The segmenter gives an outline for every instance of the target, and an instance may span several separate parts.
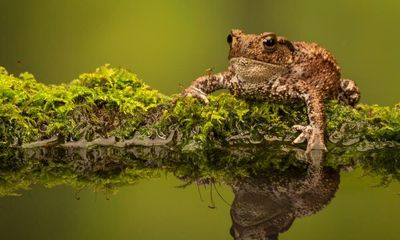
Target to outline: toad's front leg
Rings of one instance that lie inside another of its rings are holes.
[[[307,108],[308,116],[310,124],[307,126],[294,125],[293,128],[303,132],[292,142],[296,143],[300,143],[307,140],[307,148],[306,153],[310,153],[312,149],[313,150],[322,150],[326,151],[324,136],[326,123],[325,122],[324,99],[322,94],[318,91],[309,88],[305,88],[302,92],[300,96],[305,101]]]
[[[199,99],[208,104],[207,94],[211,93],[219,89],[231,89],[235,82],[231,80],[234,78],[234,73],[227,71],[219,73],[210,75],[203,76],[198,78],[194,81],[192,83],[189,87],[184,90],[183,95],[186,96],[191,96]]]

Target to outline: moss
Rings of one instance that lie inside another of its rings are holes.
[[[64,143],[80,141],[92,142],[97,139],[116,138],[109,144],[117,144],[133,138],[138,135],[145,135],[148,140],[163,138],[173,131],[175,132],[175,144],[204,148],[208,145],[225,145],[229,143],[245,143],[291,141],[298,133],[292,131],[291,126],[295,124],[307,124],[307,115],[304,106],[292,106],[260,102],[250,102],[239,99],[225,92],[217,96],[210,96],[210,104],[206,105],[193,98],[182,98],[178,95],[169,97],[151,89],[134,74],[126,70],[106,65],[98,68],[95,72],[82,74],[70,83],[56,86],[48,86],[37,82],[31,74],[23,73],[18,77],[8,74],[4,68],[0,68],[0,142],[1,146],[16,146],[57,137],[56,143]],[[367,142],[400,142],[400,110],[399,105],[392,108],[359,104],[356,108],[341,105],[331,100],[327,105],[327,130],[330,141],[330,147],[337,145],[363,144]]]
[[[207,146],[224,146],[237,143],[282,142],[291,141],[298,134],[290,129],[293,124],[307,124],[307,115],[304,106],[292,106],[262,102],[244,101],[226,93],[210,97],[210,102],[207,106],[192,98],[183,98],[177,95],[169,97],[151,89],[128,70],[106,66],[99,67],[95,72],[82,74],[70,83],[56,86],[38,83],[31,74],[24,73],[17,77],[7,73],[4,68],[0,68],[0,141],[2,147],[19,146],[29,143],[56,138],[51,144],[57,144],[81,141],[94,142],[99,139],[116,138],[109,144],[117,145],[138,135],[143,135],[150,141],[159,138],[165,138],[170,132],[176,132],[174,145],[181,145],[185,149],[203,148]],[[341,105],[335,101],[329,101],[327,105],[327,129],[330,148],[357,144],[361,148],[373,145],[379,146],[383,143],[393,144],[400,142],[400,109],[399,104],[392,108],[359,104],[356,108]]]
[[[105,137],[112,135],[123,138],[128,138],[143,123],[145,114],[149,109],[157,107],[165,102],[168,98],[151,89],[133,74],[123,69],[111,68],[107,65],[97,69],[94,73],[83,74],[77,79],[68,84],[63,84],[59,86],[47,86],[36,81],[31,74],[23,73],[18,78],[8,74],[4,68],[0,69],[0,120],[0,141],[3,146],[19,145],[26,143],[50,138],[57,135],[60,141],[72,141],[84,138],[90,140],[100,136]]]

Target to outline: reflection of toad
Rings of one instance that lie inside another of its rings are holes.
[[[340,179],[339,172],[330,168],[325,168],[310,173],[305,177],[297,177],[292,174],[287,175],[283,174],[267,178],[247,179],[239,181],[232,186],[235,196],[231,209],[231,215],[232,221],[231,234],[235,239],[240,240],[278,239],[279,234],[288,230],[296,218],[313,214],[319,211],[327,205],[333,197],[338,188]]]

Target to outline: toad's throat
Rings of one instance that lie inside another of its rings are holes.
[[[268,81],[274,79],[279,75],[283,74],[287,70],[286,66],[268,63],[252,59],[241,57],[235,58],[230,58],[230,66],[235,73],[236,73],[239,78],[247,82],[252,82],[256,83]]]

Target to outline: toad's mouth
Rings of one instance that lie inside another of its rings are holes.
[[[250,64],[258,65],[263,66],[261,65],[268,66],[275,66],[273,67],[281,66],[283,69],[283,66],[276,64],[268,63],[263,61],[257,60],[251,58],[241,57],[233,57],[229,59],[230,63],[236,64],[247,65],[252,65]]]
[[[230,59],[230,66],[234,72],[247,81],[266,81],[277,75],[281,74],[286,71],[286,67],[282,65],[274,64],[248,58],[242,57],[236,57]]]

